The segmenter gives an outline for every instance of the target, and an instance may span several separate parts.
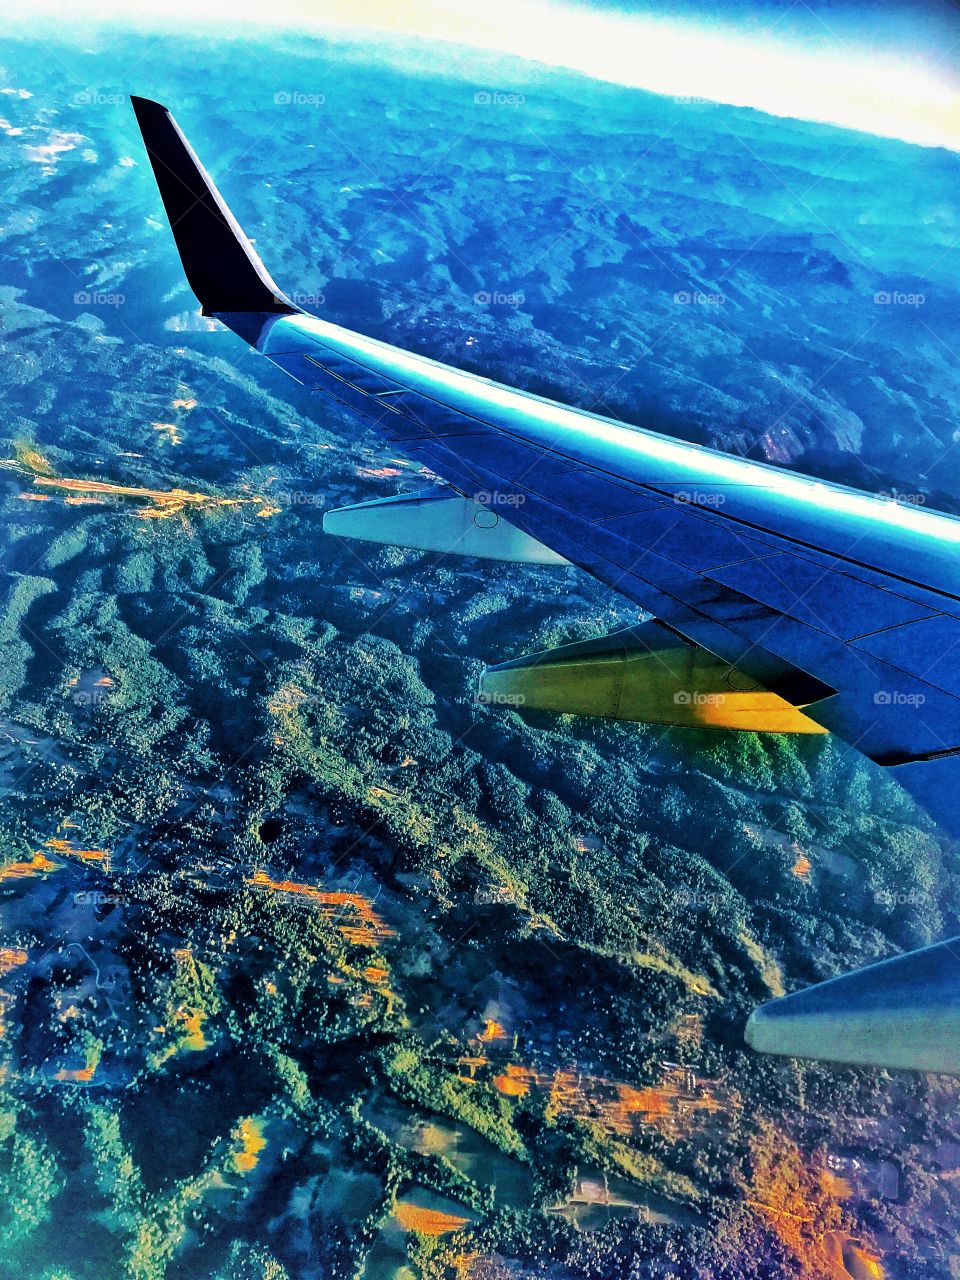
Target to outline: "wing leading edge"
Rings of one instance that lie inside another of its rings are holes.
[[[682,442],[541,398],[383,343],[304,313],[279,291],[166,108],[136,97],[133,103],[187,277],[206,315],[216,316],[296,380],[364,414],[403,449],[466,496],[510,515],[510,522],[531,540],[590,573],[743,676],[804,710],[804,715],[881,764],[899,766],[895,773],[955,832],[960,833],[960,788],[946,785],[960,775],[960,673],[954,660],[960,641],[960,520]],[[827,1051],[820,1037],[817,1056],[845,1058]]]

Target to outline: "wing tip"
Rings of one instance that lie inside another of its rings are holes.
[[[278,288],[193,150],[169,109],[159,101],[133,94],[130,99],[188,282],[206,315],[255,313],[264,315],[291,314],[300,310]]]

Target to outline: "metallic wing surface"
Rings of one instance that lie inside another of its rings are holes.
[[[542,398],[393,346],[305,313],[279,291],[167,109],[136,97],[133,104],[187,277],[206,314],[219,319],[297,381],[364,414],[408,456],[421,462],[465,499],[509,516],[516,535],[503,558],[578,565],[653,616],[656,635],[705,653],[711,678],[766,692],[790,713],[760,720],[714,719],[718,725],[829,731],[893,772],[943,821],[960,834],[960,520],[684,442]],[[617,667],[608,650],[592,658],[606,671],[641,671],[631,658],[661,652],[642,626],[623,644]],[[339,513],[349,527],[400,527],[403,503],[380,504],[377,512]],[[430,513],[460,528],[464,516],[432,495]],[[636,720],[657,700],[645,685],[628,698]],[[583,655],[550,666],[555,688],[564,672],[583,672]],[[624,704],[619,685],[600,713],[613,714]]]

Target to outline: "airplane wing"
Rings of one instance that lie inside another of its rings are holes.
[[[671,723],[835,734],[894,773],[957,833],[960,824],[960,520],[686,443],[532,395],[412,353],[308,315],[279,291],[167,109],[137,97],[133,104],[188,280],[206,315],[215,316],[299,382],[364,414],[408,456],[418,460],[451,486],[448,502],[435,492],[333,512],[330,529],[402,544],[493,555],[578,565],[657,619],[596,644],[571,646],[489,668],[480,693],[492,700]]]

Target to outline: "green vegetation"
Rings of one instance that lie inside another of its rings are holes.
[[[453,563],[323,539],[318,503],[292,502],[261,518],[248,506],[206,505],[146,519],[136,504],[25,503],[10,492],[0,636],[6,803],[0,821],[5,922],[0,982],[5,1082],[0,1117],[0,1280],[297,1280],[302,1277],[479,1276],[553,1274],[576,1280],[640,1280],[666,1260],[679,1278],[835,1277],[827,1246],[885,1235],[906,1278],[945,1274],[956,1219],[930,1155],[932,1141],[960,1141],[953,1086],[752,1058],[742,1046],[742,1022],[758,1000],[956,928],[957,860],[912,803],[878,772],[835,743],[662,731],[480,707],[471,700],[478,664],[623,625],[624,604],[573,574]],[[92,475],[119,484],[224,495],[306,492],[334,504],[390,491],[395,481],[368,477],[368,441],[317,451],[320,429],[290,430],[291,408],[225,370],[172,452],[146,422],[65,431],[54,414],[35,424],[34,449],[61,475]],[[847,1198],[821,1179],[828,1146],[912,1164],[898,1201],[861,1186]],[[168,402],[204,368],[197,355],[169,350],[151,353],[155,396]],[[101,392],[130,376],[135,354],[118,348],[108,374],[89,343],[91,385]],[[380,1115],[391,1107],[408,1119],[392,1128]]]

